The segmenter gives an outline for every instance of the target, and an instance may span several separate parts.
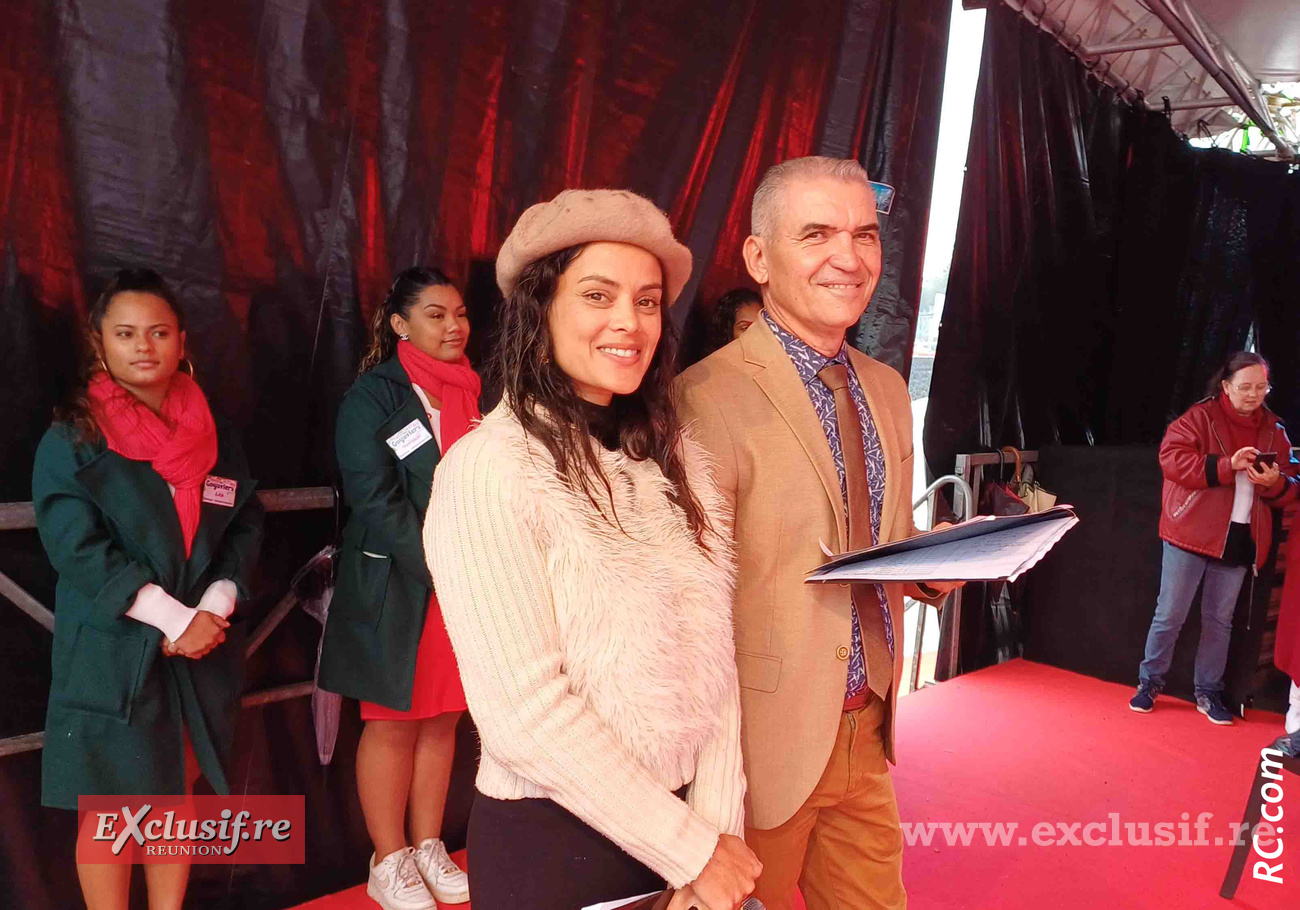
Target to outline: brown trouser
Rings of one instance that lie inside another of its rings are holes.
[[[836,741],[825,771],[811,795],[789,820],[773,830],[746,829],[746,842],[764,865],[755,893],[769,910],[788,910],[794,906],[794,889],[797,882],[809,910],[900,910],[907,905],[901,874],[903,843],[895,794],[884,754],[881,731],[886,705],[873,696],[864,708],[842,714]]]

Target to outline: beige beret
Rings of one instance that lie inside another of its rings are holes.
[[[601,241],[626,243],[643,248],[657,257],[664,272],[664,301],[671,307],[689,279],[692,267],[692,253],[675,239],[667,216],[647,199],[628,190],[563,190],[551,201],[533,205],[522,214],[502,246],[496,260],[496,275],[499,288],[508,297],[516,285],[523,269],[529,264],[548,255],[577,245]]]

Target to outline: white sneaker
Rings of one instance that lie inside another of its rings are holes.
[[[376,866],[373,853],[370,859],[370,869],[366,893],[385,910],[437,910],[434,897],[426,886],[416,862],[416,851],[411,847],[406,847],[389,855]]]
[[[444,845],[440,839],[429,838],[423,841],[415,853],[415,862],[428,887],[439,902],[453,904],[466,902],[469,898],[469,887],[467,873],[459,868],[450,858]]]

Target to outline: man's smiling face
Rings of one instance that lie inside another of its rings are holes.
[[[751,274],[765,288],[765,303],[776,321],[817,348],[828,339],[839,338],[862,317],[878,281],[881,268],[880,232],[874,197],[870,187],[861,181],[831,177],[795,178],[782,190],[770,236],[751,238],[747,258]]]

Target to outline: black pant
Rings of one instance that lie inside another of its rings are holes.
[[[476,792],[469,822],[467,853],[470,871],[471,903],[475,910],[572,910],[593,904],[665,889],[664,880],[597,831],[550,799],[499,800]],[[684,797],[685,787],[677,795]]]

